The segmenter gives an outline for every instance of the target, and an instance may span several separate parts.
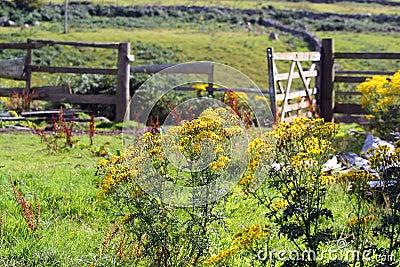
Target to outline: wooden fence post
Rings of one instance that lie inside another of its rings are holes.
[[[214,81],[214,64],[212,64],[210,68],[211,69],[209,73],[207,74],[208,76],[208,84],[207,88],[208,94],[210,97],[213,97],[214,93],[213,91]]]
[[[267,48],[267,56],[268,70],[269,90],[270,102],[271,106],[270,106],[272,114],[275,122],[277,118],[277,112],[276,93],[276,85],[274,77],[274,73],[273,54],[273,48]]]
[[[31,89],[32,85],[31,83],[32,71],[31,67],[32,63],[32,49],[31,47],[27,49],[27,53],[25,65],[25,70],[24,68],[25,73],[25,77],[26,85],[25,89],[26,93],[31,93]],[[27,39],[27,43],[30,44],[32,44],[32,40],[31,39]]]
[[[129,116],[125,117],[125,113],[128,111],[129,113],[130,92],[129,88],[130,68],[130,43],[120,43],[118,49],[118,69],[117,73],[116,104],[116,122],[126,121],[130,119]]]
[[[332,122],[333,118],[335,100],[334,89],[334,43],[333,39],[322,39],[321,58],[321,78],[320,82],[321,86],[320,91],[320,103],[321,117],[327,122]]]

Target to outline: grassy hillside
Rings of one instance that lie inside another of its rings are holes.
[[[127,6],[136,5],[187,5],[210,6],[220,6],[232,8],[247,9],[254,9],[267,8],[270,6],[280,9],[287,9],[304,10],[316,12],[331,12],[345,14],[358,14],[362,13],[379,14],[400,14],[400,7],[393,7],[376,4],[367,3],[342,2],[333,4],[323,3],[312,3],[304,1],[294,2],[283,1],[249,0],[166,0],[162,1],[158,0],[91,0],[87,1],[81,0],[77,0],[73,2],[89,2],[94,4],[107,5]],[[47,0],[43,1],[46,3],[63,4],[64,0]]]
[[[247,75],[257,83],[260,87],[267,87],[266,48],[271,46],[277,51],[303,51],[307,50],[307,45],[303,40],[287,35],[281,34],[279,41],[270,41],[267,35],[258,35],[248,34],[244,29],[236,31],[219,31],[210,27],[202,29],[198,27],[194,28],[188,26],[180,29],[165,29],[157,30],[135,29],[129,30],[105,28],[107,29],[93,29],[82,31],[77,31],[73,29],[67,34],[34,29],[21,33],[19,29],[5,28],[0,28],[0,35],[11,34],[20,37],[22,42],[24,38],[64,40],[106,42],[135,42],[140,41],[146,43],[156,43],[164,47],[173,46],[182,51],[180,56],[192,61],[212,61],[228,65],[238,69]],[[101,60],[104,55],[102,50],[96,50],[98,60],[89,65],[101,64]],[[146,64],[146,62],[141,61],[132,63],[135,65]],[[133,55],[139,51],[132,51]]]

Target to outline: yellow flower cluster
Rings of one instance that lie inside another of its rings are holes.
[[[367,226],[370,223],[375,220],[375,219],[374,215],[370,214],[372,215],[368,215],[359,219],[358,218],[354,218],[346,223],[347,227],[352,228],[356,226],[363,227]]]
[[[212,118],[206,117],[201,117],[188,121],[184,121],[180,133],[182,135],[197,135],[203,133],[201,132],[210,131],[215,131],[220,128],[222,127],[221,123],[216,120]]]
[[[150,175],[142,170],[146,163],[151,164],[164,176],[171,180],[176,178],[177,173],[174,167],[170,168],[170,159],[166,155],[167,152],[172,152],[177,157],[173,159],[179,161],[182,157],[186,157],[189,161],[198,159],[205,152],[209,155],[216,156],[210,160],[209,170],[217,172],[225,169],[231,160],[229,152],[230,138],[242,135],[244,131],[240,126],[241,122],[235,114],[233,114],[230,108],[217,108],[215,109],[206,109],[196,118],[190,121],[183,121],[177,126],[172,127],[165,133],[154,133],[146,132],[135,146],[130,147],[118,156],[111,156],[107,159],[102,159],[96,166],[96,174],[102,177],[102,181],[99,184],[100,188],[99,197],[112,194],[122,183],[132,183],[131,194],[134,199],[141,195],[142,191],[134,191],[139,188],[135,183],[135,178]],[[211,149],[215,149],[214,153],[209,153]]]
[[[218,154],[223,154],[225,150],[223,144],[228,140],[234,136],[238,136],[243,134],[243,128],[240,127],[240,121],[237,116],[231,113],[231,110],[227,108],[218,108],[214,109],[206,109],[196,118],[190,121],[184,121],[178,126],[172,127],[167,133],[179,140],[178,143],[180,151],[188,158],[195,161],[200,156],[205,140],[213,142],[217,147],[218,151],[215,152]]]
[[[380,134],[385,138],[390,137],[386,134],[392,131],[399,131],[400,127],[400,117],[397,115],[400,108],[400,70],[392,76],[387,77],[385,76],[375,76],[366,80],[358,86],[358,91],[362,92],[363,96],[361,101],[362,107],[366,109],[370,114],[366,117],[371,121],[371,126],[377,130],[378,134]]]
[[[271,210],[276,211],[281,210],[285,208],[289,205],[288,201],[284,199],[281,200],[273,203],[269,206]]]
[[[305,152],[299,152],[299,153],[295,155],[290,158],[290,166],[295,168],[296,170],[300,171],[304,171],[308,169],[311,171],[310,166],[315,166],[318,162],[312,158],[310,154]]]
[[[372,168],[377,169],[381,168],[380,167],[380,166],[385,165],[389,166],[395,164],[400,161],[400,147],[397,147],[395,150],[391,151],[389,146],[383,146],[385,145],[377,147],[378,148],[368,150],[366,153],[370,155],[369,159],[368,157],[368,160]]]
[[[269,100],[264,96],[260,95],[256,95],[254,98],[255,101],[261,101],[266,102]]]
[[[320,155],[324,153],[333,151],[332,142],[329,141],[315,136],[311,136],[313,137],[308,137],[304,139],[304,144],[306,152],[312,155]]]
[[[100,191],[97,197],[101,197],[109,194],[122,183],[132,181],[133,178],[138,176],[141,173],[140,164],[146,159],[142,156],[137,156],[137,150],[130,146],[125,152],[120,154],[119,156],[115,155],[110,156],[108,159],[104,159],[100,160],[96,166],[96,175],[104,177],[100,183]]]
[[[366,171],[360,170],[351,170],[347,172],[342,174],[338,177],[338,181],[341,182],[353,182],[357,183],[362,182],[366,182],[375,178],[376,177]]]
[[[329,175],[322,175],[321,178],[321,186],[326,186],[337,182],[338,179],[336,177]]]
[[[120,221],[120,224],[125,224],[132,220],[134,218],[135,214],[136,213],[129,213],[127,214],[123,217],[122,218]]]
[[[101,182],[101,189],[98,195],[100,197],[108,193],[111,189],[115,187],[116,185],[115,174],[119,171],[114,167],[110,167],[107,172],[107,173],[105,177]]]
[[[242,128],[239,126],[230,126],[232,127],[223,128],[221,131],[221,135],[224,137],[228,138],[232,138],[234,136],[239,136],[243,134],[243,128]]]
[[[257,138],[249,143],[248,151],[251,155],[248,164],[247,169],[239,183],[244,186],[244,191],[247,192],[250,184],[253,180],[255,176],[255,172],[262,161],[277,155],[278,161],[283,160],[283,165],[287,164],[297,172],[299,177],[303,177],[308,181],[312,180],[323,186],[333,183],[336,179],[331,176],[327,176],[319,175],[320,169],[321,161],[326,161],[326,156],[333,151],[332,142],[328,139],[333,138],[337,131],[337,125],[330,123],[325,123],[323,119],[296,118],[293,122],[281,122],[274,127],[272,131],[264,134],[264,138]],[[275,146],[278,151],[274,151]],[[289,160],[284,156],[289,156]],[[300,183],[304,181],[296,181]]]
[[[254,178],[254,174],[245,174],[238,182],[239,185],[246,186],[246,187],[252,182]]]
[[[320,149],[329,148],[331,144],[326,139],[334,136],[337,131],[337,126],[333,123],[325,123],[323,119],[312,119],[301,117],[296,119],[292,122],[282,122],[275,126],[272,132],[268,133],[267,132],[267,136],[273,136],[277,141],[277,147],[283,149],[288,149],[294,145],[298,146],[311,149],[316,145],[318,145],[317,150],[312,152],[320,152]]]
[[[368,109],[374,113],[385,111],[389,111],[391,105],[400,105],[400,70],[393,75],[389,77],[381,76],[374,76],[371,78],[369,78],[358,86],[358,91],[363,92],[363,97],[361,103],[363,107]]]
[[[249,186],[249,185],[254,178],[255,173],[260,163],[260,161],[264,155],[269,152],[271,147],[270,147],[266,141],[266,140],[259,138],[255,138],[254,140],[249,143],[247,152],[251,154],[250,155],[246,171],[243,176],[241,180],[237,183],[246,187]]]
[[[232,256],[240,249],[236,248],[231,248],[227,250],[223,250],[219,251],[217,255],[214,255],[209,258],[205,263],[208,265],[211,265],[219,263],[225,260],[231,256]]]
[[[199,94],[201,94],[203,92],[207,92],[205,91],[209,88],[209,84],[204,83],[200,83],[198,84],[192,85],[192,88],[194,88],[196,93]],[[218,88],[218,86],[216,85],[212,85],[212,88]]]
[[[153,133],[147,132],[143,134],[142,139],[148,155],[152,158],[158,158],[164,156],[163,152],[162,143],[163,138],[165,139],[169,136],[165,135],[162,136],[158,133]]]
[[[219,171],[224,170],[230,161],[229,157],[225,156],[220,156],[217,161],[212,162],[209,164],[209,168],[214,171]]]
[[[269,235],[271,229],[269,225],[264,225],[257,224],[253,225],[249,226],[251,227],[245,228],[242,232],[238,232],[232,237],[233,241],[233,244],[238,246],[241,249],[247,249],[253,246],[254,241],[258,239],[263,238]]]
[[[211,256],[205,263],[211,265],[219,263],[224,261],[239,251],[243,249],[247,249],[251,248],[256,240],[263,238],[269,235],[271,229],[268,225],[264,225],[256,224],[244,229],[243,231],[235,233],[233,237],[232,236],[233,243],[235,247],[230,248],[227,250],[222,250],[216,255]]]

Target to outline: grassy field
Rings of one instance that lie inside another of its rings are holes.
[[[261,88],[267,88],[266,47],[273,47],[275,51],[308,51],[307,44],[302,40],[284,33],[279,34],[280,38],[276,41],[271,41],[266,34],[249,34],[244,29],[226,30],[218,30],[218,27],[181,25],[184,27],[177,29],[114,29],[110,28],[77,30],[72,28],[68,34],[38,29],[32,29],[21,33],[19,29],[5,28],[0,28],[0,34],[17,36],[22,40],[26,38],[80,41],[109,42],[129,42],[133,43],[139,41],[146,43],[156,43],[164,47],[173,46],[182,51],[179,56],[190,61],[212,61],[228,65],[237,69],[247,75]],[[335,51],[342,52],[395,52],[400,50],[400,35],[396,33],[390,33],[383,35],[379,33],[360,33],[356,34],[343,32],[318,32],[317,36],[321,38],[335,38]],[[99,53],[98,60],[84,63],[90,66],[103,66],[102,57],[116,57],[116,52],[97,50],[92,53]],[[369,68],[376,68],[387,69],[395,71],[398,63],[394,61],[375,61]],[[342,69],[359,68],[358,64],[352,61],[342,62],[337,66]],[[4,87],[12,87],[16,82],[0,79],[0,84]],[[42,75],[36,74],[36,84],[45,82]],[[268,32],[274,29],[260,28],[260,31]],[[131,63],[135,65],[147,64],[139,61]],[[133,55],[140,51],[132,51]],[[58,60],[66,60],[62,56]],[[57,55],[52,59],[57,60]]]
[[[105,28],[107,29],[89,29],[82,31],[76,31],[73,29],[67,34],[33,29],[21,34],[18,29],[0,28],[0,34],[10,34],[19,35],[24,38],[83,41],[108,42],[139,42],[156,43],[165,47],[172,46],[176,47],[183,51],[180,56],[185,57],[192,61],[213,61],[219,63],[226,64],[239,70],[248,76],[261,87],[266,88],[267,82],[266,47],[273,47],[277,51],[306,51],[307,47],[306,43],[300,39],[287,35],[282,34],[279,41],[270,41],[267,35],[260,35],[248,34],[245,30],[237,31],[218,31],[215,29],[207,27],[194,29],[189,26],[178,29],[166,29],[154,30],[138,29],[130,30]],[[99,56],[100,61],[87,63],[92,66],[100,65],[103,54]],[[134,62],[131,64],[136,65],[144,64],[144,62]],[[139,51],[132,51],[133,56]],[[96,53],[104,53],[100,49]],[[42,76],[38,74],[38,79]]]
[[[178,0],[167,0],[165,1],[155,0],[90,0],[84,2],[89,2],[94,4],[107,5],[127,6],[138,5],[188,5],[211,6],[220,6],[232,8],[247,9],[254,9],[267,8],[271,6],[278,9],[283,9],[306,10],[314,12],[331,12],[345,14],[361,14],[359,13],[368,14],[400,14],[400,7],[393,7],[369,3],[359,3],[343,2],[331,4],[319,3],[312,3],[304,1],[297,2],[256,0]],[[46,3],[50,3],[61,4],[65,2],[62,0],[45,0]],[[80,2],[84,0],[78,0],[74,2]]]

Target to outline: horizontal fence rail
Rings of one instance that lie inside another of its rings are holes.
[[[391,59],[400,59],[400,53],[352,53],[348,52],[344,53],[343,53],[338,52],[334,53],[334,58],[337,59],[380,59],[384,60]]]
[[[118,49],[120,43],[112,42],[108,43],[88,42],[68,41],[45,40],[32,39],[29,39],[27,40],[33,43],[33,44],[54,45],[67,45],[77,47],[88,47],[97,48],[114,49]]]
[[[45,44],[37,43],[0,43],[0,50],[10,49],[21,50],[33,49],[37,49],[41,48],[45,46]]]
[[[26,67],[30,69],[33,72],[45,73],[49,73],[53,74],[56,73],[77,74],[92,74],[111,75],[117,75],[118,73],[118,69],[95,68],[73,67],[51,67],[45,66],[27,65]]]

